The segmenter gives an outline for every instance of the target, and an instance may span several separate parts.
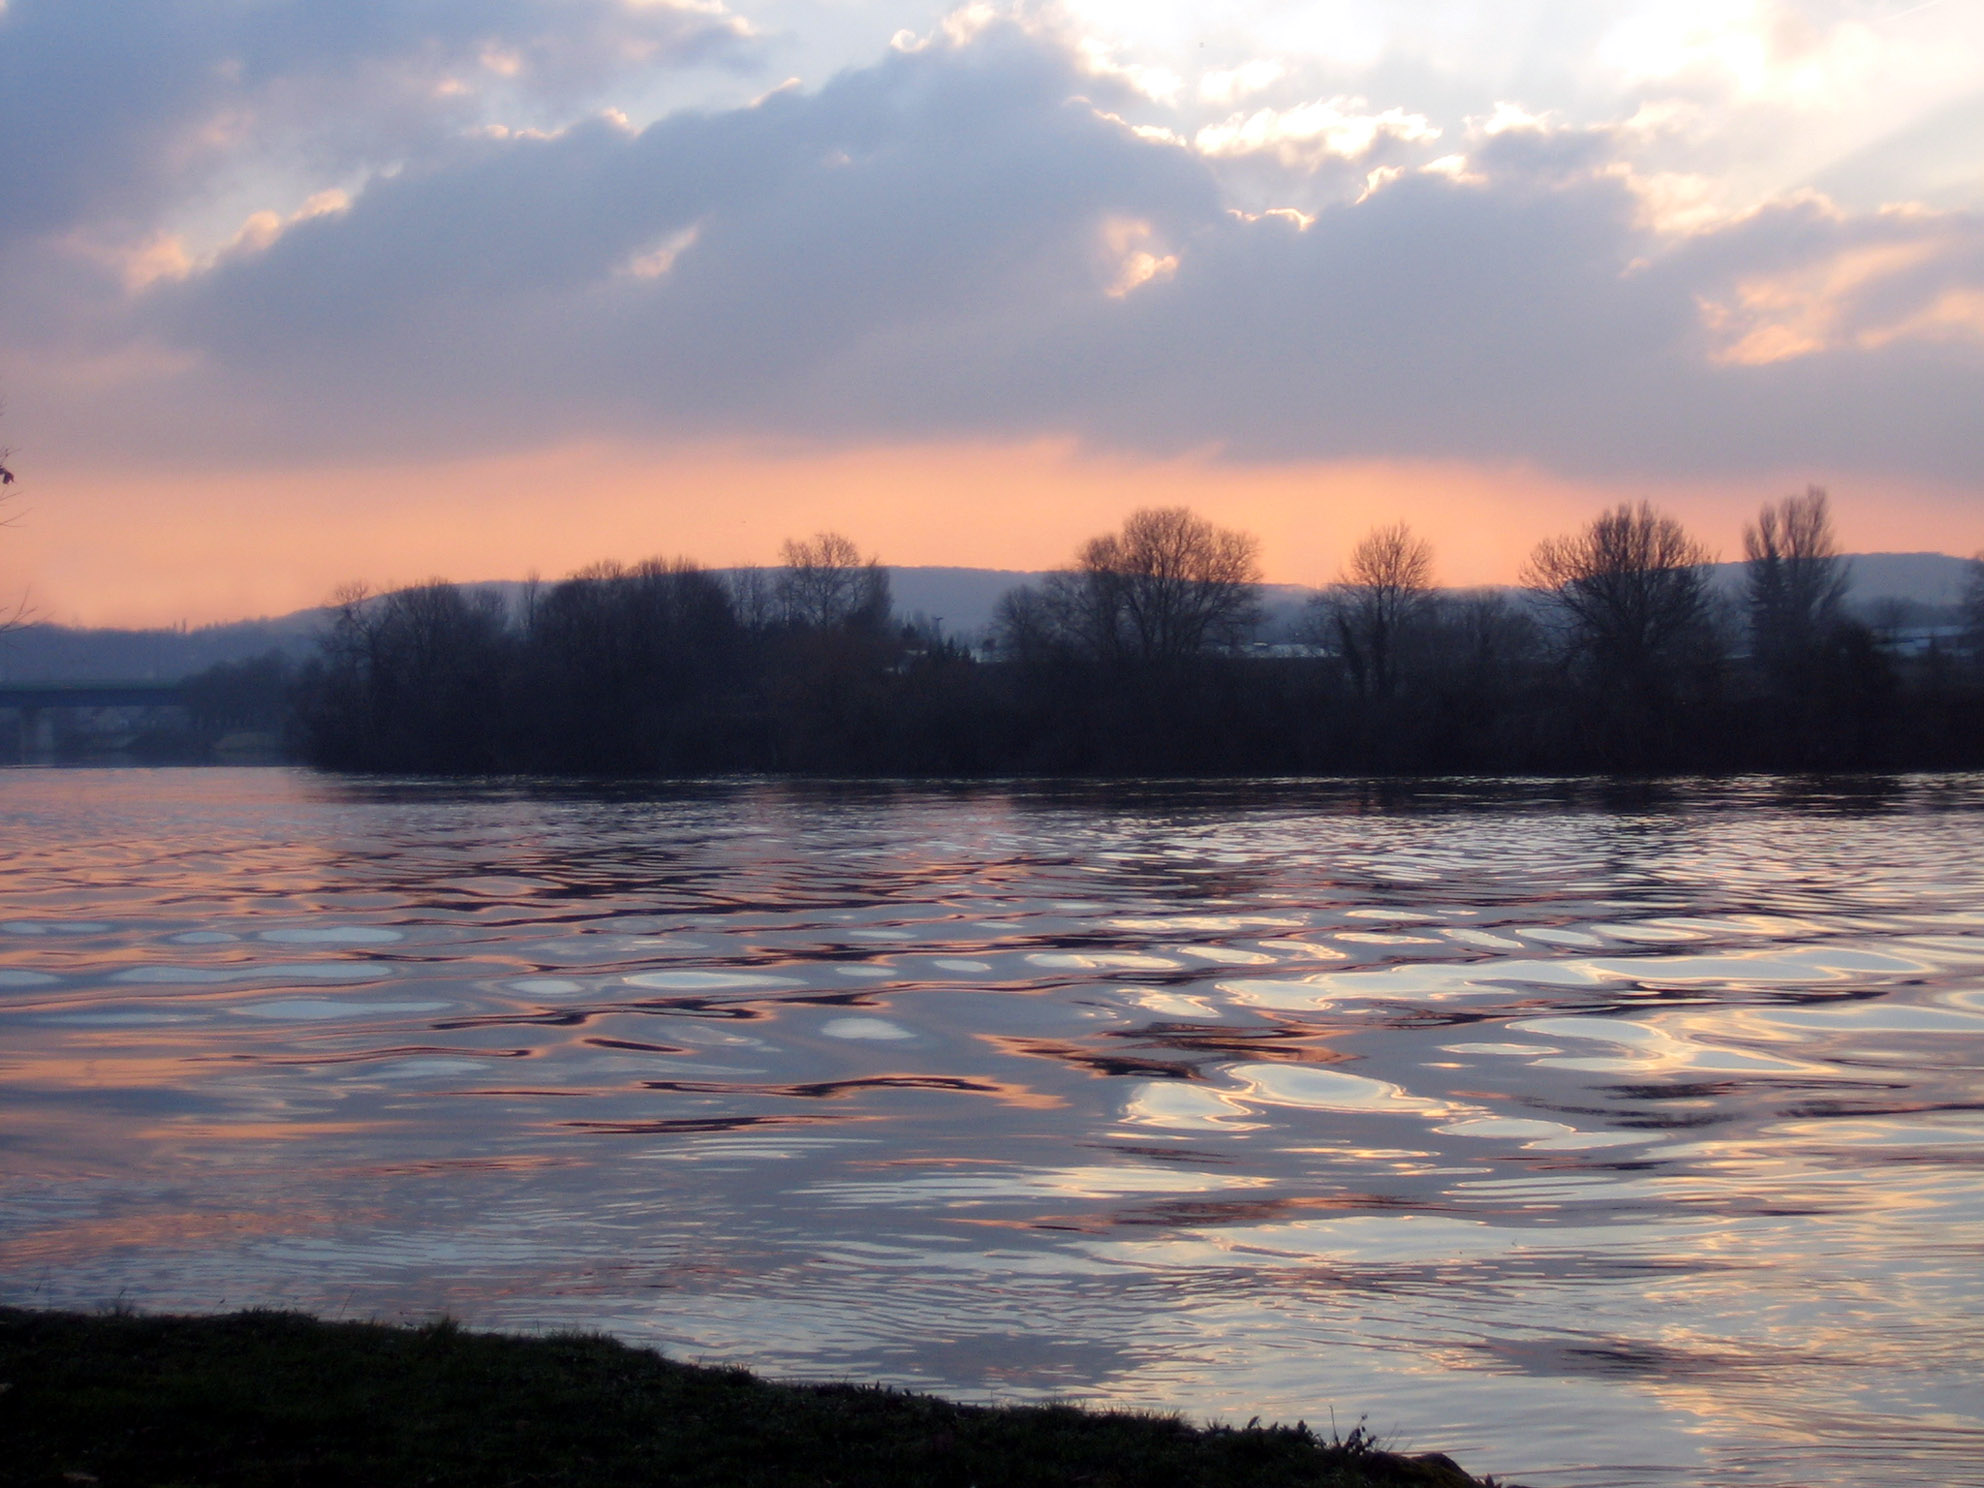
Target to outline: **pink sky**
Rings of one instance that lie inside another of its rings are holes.
[[[1449,462],[1364,462],[1239,466],[1192,458],[1158,461],[1079,456],[1064,445],[924,445],[824,452],[713,447],[673,451],[595,444],[480,460],[258,471],[79,471],[36,482],[1,550],[0,581],[29,589],[38,614],[61,624],[190,625],[285,612],[322,602],[338,584],[561,576],[594,560],[684,555],[712,566],[774,562],[784,537],[839,529],[890,564],[1036,569],[1063,563],[1084,538],[1114,526],[1136,506],[1187,504],[1217,522],[1258,534],[1268,579],[1310,585],[1330,580],[1349,545],[1373,524],[1403,519],[1435,542],[1442,583],[1508,583],[1537,539],[1571,528],[1614,500],[1645,497],[1673,511],[1724,557],[1740,557],[1740,528],[1764,498],[1803,488],[1805,475],[1721,485],[1585,485],[1529,471]],[[1958,493],[1926,486],[1875,491],[1832,488],[1843,543],[1856,551],[1969,551],[1984,545],[1984,517]]]

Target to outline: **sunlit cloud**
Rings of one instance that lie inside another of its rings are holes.
[[[254,252],[266,250],[289,228],[297,223],[345,211],[350,205],[350,196],[343,189],[331,188],[311,195],[298,210],[286,217],[274,211],[264,210],[251,214],[223,251]]]
[[[1172,277],[1178,270],[1178,257],[1174,254],[1156,251],[1153,229],[1150,223],[1134,219],[1110,218],[1102,225],[1101,236],[1105,260],[1114,268],[1106,292],[1109,297],[1119,299],[1152,282]]]
[[[1891,324],[1861,330],[1855,338],[1856,344],[1866,349],[1875,349],[1903,339],[1944,340],[1984,343],[1984,288],[1952,288],[1943,292],[1917,312]]]
[[[79,243],[78,248],[94,257],[113,259],[119,264],[123,285],[136,294],[164,281],[184,280],[210,269],[225,256],[267,251],[294,224],[347,210],[351,196],[341,188],[330,188],[311,194],[298,209],[288,214],[262,208],[249,214],[229,237],[214,246],[196,251],[181,234],[157,232],[134,246],[108,252]]]
[[[1766,101],[1800,107],[1833,106],[1865,86],[1897,54],[1912,56],[1916,47],[1907,37],[1882,33],[1857,18],[1826,23],[1798,7],[1771,0],[1668,0],[1664,4],[1639,10],[1619,25],[1598,48],[1597,59],[1614,67],[1629,82],[1691,84],[1730,91],[1743,101]]]
[[[1276,59],[1253,59],[1236,67],[1209,72],[1201,76],[1198,86],[1198,96],[1201,101],[1212,105],[1229,106],[1269,88],[1286,74],[1286,64]]]
[[[668,274],[674,267],[679,258],[695,241],[701,224],[693,224],[688,227],[666,235],[657,244],[633,255],[626,263],[626,273],[637,279],[656,279]]]
[[[1486,119],[1469,119],[1470,127],[1483,136],[1492,137],[1512,132],[1545,132],[1555,126],[1555,117],[1548,111],[1536,112],[1508,100],[1498,100]]]
[[[1094,109],[1095,116],[1119,127],[1141,140],[1183,148],[1189,147],[1189,142],[1174,130],[1162,125],[1133,123],[1121,115],[1107,109]]]
[[[1342,97],[1305,103],[1286,110],[1263,108],[1199,129],[1193,143],[1201,153],[1219,158],[1269,153],[1289,167],[1312,166],[1329,157],[1350,161],[1362,160],[1383,138],[1411,144],[1435,141],[1442,132],[1424,116],[1396,107],[1372,113],[1362,97]]]
[[[1306,213],[1291,207],[1271,207],[1258,212],[1249,212],[1235,208],[1229,208],[1229,215],[1236,220],[1250,223],[1266,221],[1279,221],[1287,223],[1298,231],[1303,231],[1313,226],[1318,219],[1314,214]]]
[[[966,46],[978,38],[982,33],[1006,20],[1011,13],[988,0],[968,0],[968,2],[949,11],[943,18],[940,29],[942,38],[954,46]]]
[[[1112,49],[1100,39],[1085,36],[1078,41],[1077,47],[1088,71],[1098,77],[1120,80],[1148,100],[1171,105],[1177,101],[1184,85],[1182,77],[1169,69],[1118,60]]]
[[[1421,173],[1438,176],[1459,184],[1483,184],[1487,178],[1470,171],[1468,157],[1461,153],[1451,153],[1428,161],[1419,167]],[[1367,194],[1394,179],[1402,172],[1394,166],[1387,175],[1384,168],[1373,172],[1371,178],[1367,179]]]
[[[1640,173],[1627,167],[1618,172],[1637,198],[1641,208],[1641,220],[1651,231],[1661,234],[1684,234],[1712,229],[1742,215],[1732,209],[1715,178],[1699,173],[1675,172]]]
[[[161,280],[184,279],[194,272],[196,262],[181,236],[173,234],[157,234],[125,254],[122,266],[122,279],[128,289],[140,291]]]
[[[1717,341],[1716,360],[1730,365],[1759,366],[1846,348],[1877,349],[1904,339],[1922,338],[1984,341],[1984,321],[1977,312],[1984,303],[1984,287],[1941,287],[1920,272],[1963,246],[1946,239],[1920,238],[1847,248],[1791,270],[1740,279],[1729,299],[1703,301],[1703,320]]]

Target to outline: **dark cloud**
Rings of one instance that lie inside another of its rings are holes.
[[[88,406],[109,438],[168,450],[454,452],[586,435],[815,437],[828,440],[1059,435],[1149,453],[1215,447],[1234,459],[1431,456],[1528,460],[1576,474],[1665,476],[1825,466],[1968,479],[1983,457],[1984,328],[1977,325],[1984,223],[1956,215],[1849,216],[1795,202],[1683,240],[1655,234],[1603,131],[1525,129],[1428,148],[1470,152],[1464,176],[1408,170],[1364,199],[1323,208],[1311,223],[1233,213],[1216,163],[1121,123],[1127,101],[1055,41],[1002,24],[739,110],[674,115],[639,133],[600,120],[545,137],[455,138],[366,187],[346,211],[315,217],[139,300],[128,333],[191,360],[189,370]]]
[[[537,100],[569,99],[633,68],[706,55],[738,41],[735,23],[719,14],[665,5],[631,7],[618,0],[428,0],[343,4],[304,0],[13,0],[0,15],[0,240],[96,226],[133,226],[250,156],[284,146],[323,169],[394,160],[472,118],[492,87]],[[459,72],[483,89],[444,87]]]

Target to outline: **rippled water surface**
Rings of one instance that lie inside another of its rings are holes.
[[[932,787],[717,785],[638,791],[337,781],[296,772],[0,771],[0,1301],[202,1309],[273,1303],[352,1317],[453,1313],[478,1326],[597,1326],[689,1358],[735,1360],[784,1376],[880,1379],[975,1398],[1075,1397],[1221,1416],[1367,1424],[1401,1444],[1540,1485],[1984,1484],[1984,779],[1918,779],[1798,790],[1750,781],[1609,794],[1593,784]]]

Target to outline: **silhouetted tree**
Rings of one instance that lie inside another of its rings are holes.
[[[1435,596],[1414,631],[1418,657],[1407,696],[1419,705],[1415,717],[1401,722],[1421,733],[1420,757],[1427,767],[1486,772],[1523,771],[1556,767],[1544,725],[1553,708],[1547,646],[1533,606],[1515,602],[1499,591],[1488,590]]]
[[[730,570],[724,580],[733,613],[738,622],[747,632],[760,633],[770,630],[779,621],[780,609],[777,588],[764,568],[754,566]]]
[[[1071,640],[1063,625],[1061,615],[1040,586],[1022,585],[1008,590],[996,601],[990,632],[990,640],[993,652],[1004,660],[1026,664],[1038,664],[1069,647]]]
[[[304,720],[310,757],[339,767],[454,771],[490,768],[502,755],[509,642],[501,598],[486,591],[467,592],[438,580],[376,597],[360,586],[345,587],[335,598],[331,625],[323,643],[323,666],[309,690]]]
[[[1257,540],[1250,535],[1217,527],[1183,508],[1142,509],[1127,519],[1121,531],[1096,537],[1083,545],[1072,568],[1055,573],[1033,597],[1007,596],[1000,608],[999,635],[1007,649],[1024,650],[1051,641],[1100,661],[1148,666],[1166,664],[1239,645],[1259,623]]]
[[[1624,503],[1597,518],[1579,534],[1543,541],[1532,553],[1521,576],[1524,583],[1549,601],[1568,625],[1571,641],[1605,673],[1640,685],[1657,678],[1666,666],[1701,646],[1709,616],[1706,569],[1713,557],[1673,519],[1642,503]]]
[[[891,607],[888,573],[874,556],[864,558],[851,540],[835,532],[822,532],[807,540],[787,540],[781,549],[784,566],[776,582],[777,603],[785,623],[802,628],[821,630],[854,627],[878,628],[888,623]]]
[[[599,565],[527,597],[520,620],[490,594],[436,583],[381,596],[348,591],[299,690],[307,756],[319,764],[376,770],[617,772],[768,770],[837,773],[1092,773],[1511,772],[1618,769],[1975,767],[1984,744],[1984,689],[1962,682],[1937,654],[1887,656],[1865,628],[1840,618],[1816,650],[1802,686],[1784,695],[1719,682],[1725,649],[1705,587],[1706,553],[1671,519],[1640,503],[1605,512],[1580,532],[1539,546],[1524,574],[1541,598],[1431,594],[1426,548],[1400,526],[1375,531],[1351,556],[1339,584],[1344,651],[1357,650],[1356,667],[1239,647],[1256,615],[1254,542],[1178,510],[1136,512],[1119,532],[1085,543],[1070,568],[999,603],[996,660],[983,660],[927,622],[889,620],[879,562],[829,534],[790,546],[787,568],[724,581],[685,562]],[[1828,555],[1829,539],[1806,497],[1772,505],[1750,544],[1762,559]],[[1984,554],[1966,600],[1977,638],[1984,643]],[[218,684],[247,680],[216,670],[212,719],[246,716]]]
[[[1758,703],[1770,712],[1750,729],[1771,763],[1804,768],[1881,764],[1884,736],[1892,720],[1896,683],[1893,666],[1866,625],[1849,616],[1843,604],[1851,577],[1834,535],[1825,490],[1812,485],[1803,493],[1766,503],[1744,534],[1746,594],[1753,668],[1761,687]]]
[[[1374,529],[1358,543],[1338,580],[1316,602],[1321,614],[1316,615],[1339,651],[1357,692],[1367,697],[1388,698],[1397,690],[1400,646],[1411,626],[1425,614],[1432,586],[1432,547],[1402,523]]]
[[[623,773],[697,762],[703,750],[694,726],[703,702],[730,680],[727,672],[736,662],[738,629],[724,584],[688,560],[649,560],[629,570],[612,563],[594,565],[555,586],[535,604],[526,629],[527,688],[540,704],[530,719],[533,757],[543,766]]]
[[[896,694],[895,670],[905,654],[904,639],[893,624],[888,572],[875,556],[864,557],[851,539],[826,531],[810,539],[786,541],[773,587],[780,624],[764,637],[764,692],[776,766],[807,771],[884,769],[889,758],[890,713]]]
[[[1116,631],[1133,655],[1144,661],[1167,661],[1240,645],[1260,622],[1258,540],[1251,535],[1218,527],[1181,507],[1140,510],[1127,519],[1121,532],[1092,539],[1079,554],[1081,575],[1111,597]]]
[[[1811,485],[1803,495],[1792,495],[1764,505],[1755,524],[1745,527],[1746,589],[1753,653],[1762,667],[1782,677],[1795,675],[1840,622],[1850,578],[1847,562],[1840,557],[1829,514],[1827,492]]]
[[[1256,541],[1249,535],[1220,528],[1182,508],[1138,510],[1120,529],[1084,543],[1070,567],[1001,597],[993,630],[996,652],[1011,665],[1013,737],[1026,741],[1015,768],[1066,771],[1216,768],[1215,761],[1232,756],[1242,732],[1236,721],[1244,708],[1231,654],[1258,623]]]
[[[1541,542],[1523,567],[1523,582],[1542,597],[1558,617],[1572,657],[1587,683],[1586,700],[1601,731],[1599,745],[1614,762],[1639,764],[1672,759],[1682,692],[1719,658],[1706,579],[1712,555],[1674,520],[1643,502],[1623,503],[1593,520],[1582,532]]]

